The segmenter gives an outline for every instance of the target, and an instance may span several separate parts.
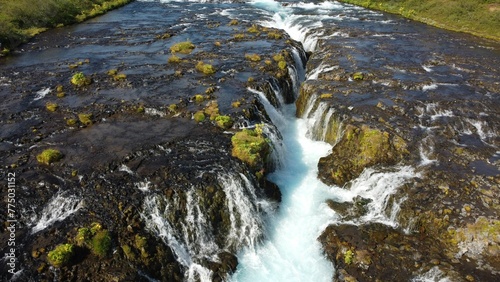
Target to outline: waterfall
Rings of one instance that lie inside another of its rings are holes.
[[[216,231],[208,219],[202,204],[203,200],[198,194],[196,188],[192,187],[186,191],[184,197],[178,194],[171,199],[167,199],[162,195],[149,195],[145,197],[141,216],[146,225],[146,229],[159,237],[172,249],[179,263],[185,267],[185,274],[187,281],[211,281],[213,272],[202,265],[204,260],[218,262],[217,254],[223,251],[230,251],[245,246],[254,247],[261,236],[263,223],[260,214],[259,206],[266,212],[270,212],[272,205],[257,197],[254,185],[249,179],[242,174],[226,174],[218,175],[218,181],[224,193],[227,206],[230,224],[229,232],[224,243],[217,245],[215,237]],[[185,212],[179,209],[184,206]]]

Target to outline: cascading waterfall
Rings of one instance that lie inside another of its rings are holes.
[[[199,262],[206,260],[218,262],[217,254],[224,250],[228,251],[239,248],[244,245],[254,247],[261,236],[263,223],[259,214],[260,210],[268,213],[274,208],[272,204],[258,198],[255,192],[255,188],[251,181],[242,174],[232,175],[222,173],[217,179],[223,189],[228,208],[230,224],[230,230],[225,243],[221,246],[217,245],[214,236],[215,232],[201,207],[201,200],[194,188],[187,191],[184,197],[179,196],[169,200],[160,195],[147,195],[144,201],[141,216],[146,224],[147,229],[162,239],[172,250],[175,254],[179,263],[187,269],[185,273],[187,281],[212,281],[212,272]],[[186,211],[181,220],[174,226],[172,215],[176,213],[178,206],[186,206]],[[180,201],[185,201],[184,205],[180,205]]]
[[[380,222],[394,227],[398,225],[396,219],[400,204],[406,198],[392,199],[399,187],[410,179],[418,176],[413,168],[408,166],[394,167],[384,170],[367,169],[352,184],[349,190],[338,187],[328,187],[317,179],[317,162],[319,158],[326,155],[331,147],[328,143],[307,139],[309,128],[320,126],[329,126],[335,112],[324,104],[315,105],[317,101],[312,97],[303,119],[295,119],[295,105],[286,105],[278,109],[274,108],[263,93],[255,90],[248,89],[257,95],[275,125],[283,137],[283,145],[285,163],[281,168],[269,175],[268,179],[276,183],[282,191],[282,202],[280,212],[269,217],[265,243],[246,249],[239,255],[239,267],[230,281],[331,281],[334,273],[334,267],[324,256],[317,238],[328,224],[347,223],[324,203],[328,198],[340,202],[350,202],[360,195],[371,200],[367,206],[368,212],[362,217],[349,223],[362,224],[366,222]],[[276,28],[281,28],[303,43],[310,52],[316,44],[309,44],[311,34],[315,41],[318,35],[310,32],[313,28],[321,26],[320,20],[314,25],[297,24],[297,16],[288,14],[292,10],[278,6],[274,1],[258,1],[253,4],[274,14],[271,21],[264,23]],[[312,74],[302,76],[300,82],[305,78],[316,79],[321,72],[330,70],[336,67],[322,66]],[[327,128],[320,134],[326,139]],[[295,55],[296,65],[301,64]],[[291,72],[297,76],[301,71]]]

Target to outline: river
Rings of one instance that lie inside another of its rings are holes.
[[[361,280],[375,277],[389,281],[459,281],[468,275],[487,281],[499,273],[495,257],[499,233],[467,233],[467,228],[485,221],[496,227],[498,180],[500,169],[499,110],[500,45],[494,42],[435,28],[401,18],[333,1],[289,1],[257,0],[249,2],[140,0],[88,22],[48,32],[27,45],[23,51],[1,61],[0,76],[2,120],[1,145],[3,162],[17,164],[24,187],[37,186],[37,190],[19,189],[23,233],[20,240],[23,253],[48,248],[73,236],[76,227],[96,220],[116,231],[113,255],[119,257],[124,272],[147,281],[332,281],[332,277],[349,280],[351,274]],[[405,142],[400,158],[393,151],[355,173],[344,185],[327,185],[328,176],[317,163],[335,153],[347,164],[363,152],[355,151],[346,157],[334,149],[349,144],[345,133],[352,128],[362,141],[364,127],[380,130],[394,151],[396,136]],[[243,128],[256,128],[261,121],[272,148],[273,171],[265,177],[280,188],[280,203],[263,196],[258,179],[230,156],[230,135]],[[210,102],[197,103],[194,94],[218,101],[217,110],[236,119],[233,128],[215,131],[209,121],[194,124],[193,113],[210,108]],[[39,168],[31,154],[51,145],[64,149],[62,164]],[[167,62],[171,44],[189,39],[196,45],[193,54],[178,55],[185,61],[175,66]],[[84,266],[73,272],[53,268],[42,270],[43,277],[56,280],[87,275]],[[69,85],[69,76],[78,70],[90,75],[94,84],[80,90]],[[289,54],[285,79],[271,67],[275,54]],[[81,112],[94,112],[93,124],[69,127],[65,124]],[[193,64],[200,60],[216,65],[216,75],[200,76]],[[282,30],[299,45],[265,36],[266,28]],[[25,255],[25,275],[31,275],[40,261]],[[127,75],[125,81],[110,79],[106,72],[114,68]],[[56,100],[60,107],[54,114],[44,110],[47,101]],[[454,246],[447,246],[448,234],[464,234]],[[257,53],[264,59],[254,64],[243,58],[249,53]],[[55,94],[58,83],[63,85],[68,95],[57,100]],[[135,248],[139,238],[148,238],[149,247]],[[153,252],[165,259],[165,265],[155,265]],[[252,23],[265,27],[255,33],[248,31]],[[84,264],[105,272],[107,267]],[[373,258],[363,260],[368,252]]]

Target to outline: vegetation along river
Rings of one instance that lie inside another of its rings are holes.
[[[396,16],[334,1],[185,1],[139,0],[83,23],[46,31],[0,60],[0,173],[2,188],[1,275],[3,281],[314,281],[498,281],[500,277],[500,148],[500,43],[435,28]]]

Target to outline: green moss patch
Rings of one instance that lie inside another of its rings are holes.
[[[78,116],[80,122],[85,125],[90,125],[94,122],[92,122],[93,115],[91,114],[79,113]]]
[[[90,248],[93,254],[94,254],[100,257],[104,257],[108,255],[109,254],[111,250],[112,242],[110,234],[107,230],[101,230],[97,232],[96,232],[94,236],[92,238],[90,242]]]
[[[192,42],[188,41],[183,41],[185,42],[181,42],[177,43],[170,47],[171,52],[174,53],[189,54],[195,49],[195,45]]]
[[[39,163],[48,165],[52,163],[56,162],[63,158],[63,157],[62,153],[58,150],[54,149],[47,149],[38,155],[37,156],[37,160]]]
[[[69,264],[69,263],[73,257],[75,252],[75,249],[73,244],[61,244],[57,246],[56,247],[56,248],[48,253],[47,257],[50,264],[55,267],[61,267]]]
[[[55,112],[58,108],[59,107],[57,103],[47,102],[46,105],[46,109],[51,112]]]
[[[232,127],[233,123],[234,123],[231,117],[229,116],[223,115],[219,115],[221,116],[217,116],[215,119],[217,126],[223,129],[227,129],[231,127]]]
[[[245,54],[245,59],[249,60],[253,62],[257,62],[261,60],[261,58],[258,54],[254,54],[255,53],[251,54]]]
[[[196,69],[200,72],[204,74],[209,75],[213,74],[217,71],[216,70],[212,65],[204,63],[205,62],[199,61],[196,66]]]
[[[253,130],[245,129],[236,133],[231,139],[233,148],[232,149],[232,156],[236,157],[249,165],[252,169],[259,170],[264,167],[264,164],[270,152],[270,146],[268,142],[259,129]]]
[[[203,111],[199,111],[197,112],[193,115],[193,119],[197,122],[202,122],[206,119],[205,115]]]
[[[82,72],[77,72],[79,73],[74,74],[71,79],[71,83],[76,86],[80,87],[85,86],[91,84],[91,82],[90,78],[86,77]]]

